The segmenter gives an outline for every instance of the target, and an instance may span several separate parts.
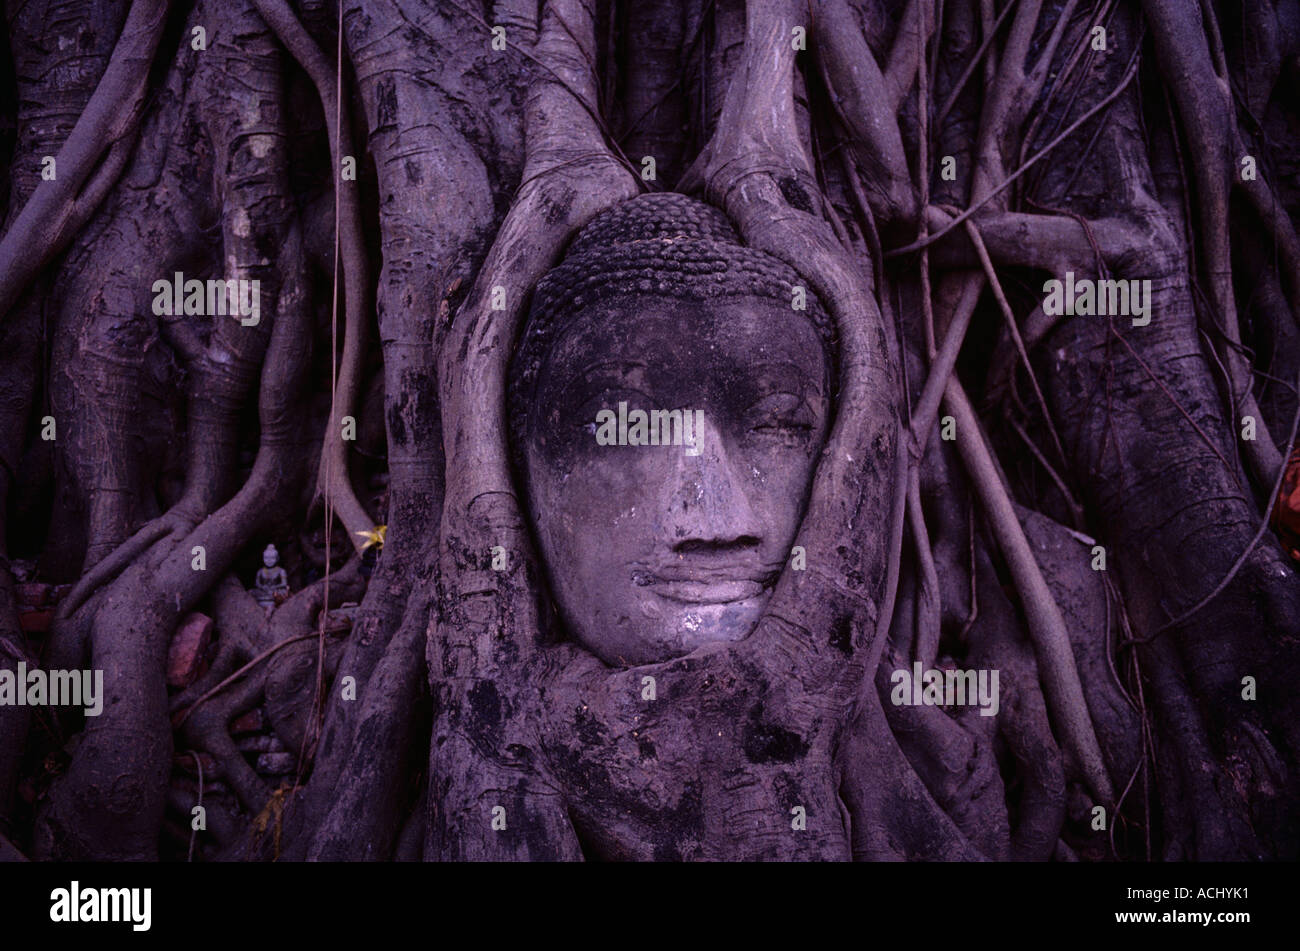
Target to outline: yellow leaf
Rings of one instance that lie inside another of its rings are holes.
[[[386,529],[386,525],[377,525],[373,529],[360,531],[354,533],[366,540],[362,547],[363,551],[373,546],[382,547],[385,541]]]

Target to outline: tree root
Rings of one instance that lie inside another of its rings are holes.
[[[134,0],[105,73],[56,159],[57,179],[42,182],[0,240],[0,259],[9,263],[0,274],[0,315],[7,315],[28,283],[61,248],[60,242],[71,237],[96,205],[94,197],[102,198],[122,167],[127,152],[117,144],[137,126],[145,99],[150,65],[163,32],[171,0]],[[98,160],[107,147],[110,156],[99,174],[95,174]]]

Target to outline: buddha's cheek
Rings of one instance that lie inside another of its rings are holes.
[[[652,483],[638,460],[615,449],[604,454],[594,453],[562,472],[542,471],[532,484],[532,503],[541,549],[562,609],[584,640],[597,635],[596,628],[623,627],[635,619],[649,618],[646,593],[633,582],[637,566],[648,564],[655,555],[657,533],[663,532]],[[609,458],[616,454],[626,457],[621,460]]]
[[[788,545],[793,544],[810,488],[813,472],[813,460],[801,453],[775,457],[770,453],[755,453],[742,462],[747,478],[744,488],[748,503],[767,530],[763,536],[763,557],[765,562],[783,561],[788,554]]]

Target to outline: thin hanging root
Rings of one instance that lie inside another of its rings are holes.
[[[969,273],[952,279],[960,282],[959,295],[942,344],[931,363],[930,371],[920,398],[913,408],[911,423],[912,453],[919,460],[929,439],[947,383],[954,370],[958,356],[983,286],[983,277],[977,273]],[[927,314],[931,305],[926,301]]]
[[[130,150],[120,143],[136,129],[144,106],[151,63],[164,29],[171,0],[134,0],[104,74],[56,159],[57,178],[41,182],[0,242],[0,261],[7,262],[0,270],[0,319],[8,314],[29,282],[76,232],[124,166]],[[96,171],[106,147],[109,151],[108,160]]]
[[[892,500],[888,522],[885,579],[884,589],[873,635],[875,645],[866,665],[866,670],[874,670],[885,649],[895,611],[900,581],[903,539],[905,531],[907,490],[911,461],[907,440],[908,431],[901,418],[897,424],[896,451],[892,484]]]
[[[988,516],[991,527],[1005,557],[1022,600],[1039,665],[1045,696],[1054,721],[1093,793],[1108,807],[1113,801],[1113,791],[1087,707],[1067,631],[1060,609],[1046,584],[981,433],[977,419],[959,382],[950,377],[945,394],[945,406],[955,420],[958,433],[957,447]]]
[[[959,282],[954,309],[941,348],[932,355],[930,372],[920,398],[913,408],[906,451],[900,451],[897,459],[894,486],[896,504],[889,539],[889,567],[886,578],[886,600],[878,625],[877,636],[882,641],[887,634],[897,593],[898,573],[902,544],[902,511],[905,499],[914,531],[919,524],[918,557],[931,556],[929,569],[922,563],[922,592],[928,584],[927,572],[934,569],[919,502],[919,463],[936,420],[946,383],[952,374],[963,341],[983,286],[983,277],[977,272],[969,272],[957,278],[949,278]],[[941,606],[936,578],[931,599],[922,594],[923,604],[918,605],[918,629],[924,622],[921,615],[929,611],[928,601],[933,600],[935,613],[933,647],[937,650]],[[927,336],[933,337],[933,316],[928,284],[928,262],[922,254],[923,298]],[[917,636],[918,656],[923,659],[932,646],[929,639],[925,643]],[[915,506],[912,501],[913,482],[917,489]],[[914,506],[916,513],[915,519],[910,514]]]
[[[967,220],[966,229],[973,244],[1007,325],[1008,331],[1013,340],[1021,358],[1022,363],[1033,388],[1038,405],[1060,460],[1064,461],[1066,456],[1045,398],[1029,358],[1027,350],[1018,328],[1014,315],[1004,293],[995,269],[986,249],[978,228],[973,221]]]
[[[1061,476],[1046,458],[1019,422],[1013,417],[1009,417],[1007,421],[1027,448],[1050,478],[1070,510],[1073,528],[1077,530],[1083,528],[1083,509]]]
[[[940,637],[941,604],[938,578],[922,508],[920,493],[919,469],[913,467],[910,472],[907,494],[907,517],[911,530],[920,575],[915,616],[916,633],[914,650],[916,659],[920,660],[927,668],[932,666],[937,656]]]
[[[344,349],[320,461],[318,489],[325,496],[343,524],[355,549],[360,552],[365,532],[374,528],[373,522],[357,498],[350,481],[342,432],[342,418],[350,415],[361,384],[361,364],[364,356],[367,319],[365,304],[369,290],[369,275],[355,181],[349,187],[342,178],[342,160],[353,155],[349,111],[341,106],[341,75],[331,66],[284,0],[253,0],[260,15],[309,76],[322,103],[334,158],[334,183],[336,198],[336,242],[340,245],[344,276],[345,318]]]

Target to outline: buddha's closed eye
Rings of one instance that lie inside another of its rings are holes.
[[[797,445],[806,442],[812,434],[817,421],[813,412],[804,399],[797,395],[789,393],[776,393],[763,398],[751,408],[748,414],[749,428],[751,432],[762,436],[781,440],[782,444]]]

